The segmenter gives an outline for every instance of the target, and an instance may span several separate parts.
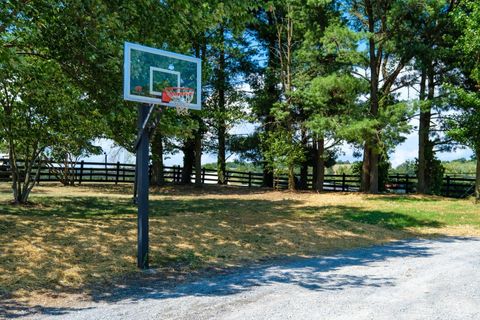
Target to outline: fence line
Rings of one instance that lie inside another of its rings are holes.
[[[135,179],[135,164],[91,162],[81,161],[77,163],[68,163],[66,169],[62,163],[49,163],[49,167],[45,164],[41,167],[38,182],[55,182],[60,181],[59,173],[63,173],[68,177],[73,178],[74,183],[80,184],[90,182],[115,183],[133,183]],[[444,176],[440,192],[442,196],[461,198],[469,196],[474,193],[475,178]],[[360,177],[356,175],[340,174],[324,174],[324,191],[332,191],[352,192],[360,190]],[[231,170],[226,170],[226,182],[230,185],[253,187],[261,187],[263,183],[263,174],[256,172],[247,172]],[[388,175],[388,180],[385,186],[389,192],[404,194],[416,192],[417,177],[406,174]],[[167,183],[180,183],[182,176],[182,168],[178,166],[164,166],[164,178]],[[202,168],[202,184],[217,184],[217,170],[213,169]],[[11,181],[11,174],[7,159],[0,159],[0,181]],[[284,175],[277,175],[274,180],[274,187],[278,189],[285,189],[288,185],[288,177]],[[313,189],[313,174],[308,174],[307,179],[307,189]],[[193,172],[191,179],[195,178]]]

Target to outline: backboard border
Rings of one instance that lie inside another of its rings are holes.
[[[124,42],[124,79],[123,96],[125,100],[151,104],[156,104],[171,107],[177,107],[174,103],[161,101],[161,97],[157,98],[141,96],[130,93],[130,89],[131,51],[132,49],[149,53],[156,54],[196,63],[197,65],[197,78],[196,99],[196,103],[189,103],[187,108],[195,110],[201,110],[201,59],[186,55],[176,53],[129,42]]]

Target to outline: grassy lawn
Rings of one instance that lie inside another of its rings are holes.
[[[229,188],[208,187],[203,189],[166,187],[152,192],[150,225],[151,265],[167,274],[243,265],[247,262],[275,257],[319,255],[341,249],[365,246],[415,236],[462,235],[480,236],[480,206],[475,206],[472,201],[418,196],[369,196],[358,194],[335,194],[295,193]],[[136,275],[136,209],[131,203],[131,186],[89,186],[63,187],[56,185],[44,185],[35,188],[31,197],[32,204],[26,207],[9,205],[10,192],[8,184],[0,183],[0,294],[21,298],[33,293],[66,292],[88,292],[93,285],[109,284],[127,275]]]

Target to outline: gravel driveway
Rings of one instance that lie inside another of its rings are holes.
[[[221,319],[443,319],[480,319],[480,238],[444,238],[435,240],[411,240],[397,242],[387,245],[349,251],[336,255],[271,263],[240,270],[231,274],[204,279],[168,290],[159,291],[152,288],[144,292],[134,291],[120,299],[105,300],[87,307],[45,311],[33,318],[38,319]]]

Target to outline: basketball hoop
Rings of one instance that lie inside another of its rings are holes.
[[[194,93],[195,92],[193,88],[183,87],[165,87],[164,92],[168,98],[174,105],[176,109],[178,115],[188,115],[188,106],[193,99]]]

